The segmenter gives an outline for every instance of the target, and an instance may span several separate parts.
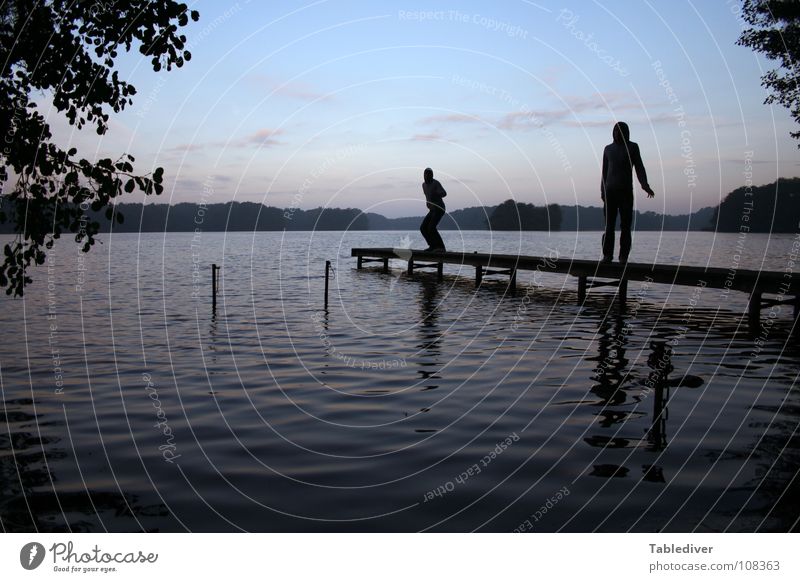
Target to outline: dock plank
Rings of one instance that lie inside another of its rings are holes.
[[[585,277],[632,280],[650,280],[656,283],[689,286],[694,286],[702,282],[709,288],[728,289],[749,293],[757,290],[762,293],[797,297],[800,284],[800,275],[794,272],[766,271],[685,265],[638,263],[631,262],[624,264],[618,262],[606,263],[600,261],[569,258],[555,259],[539,256],[477,253],[445,252],[432,252],[421,250],[381,247],[377,248],[351,248],[351,257],[394,259],[424,263],[437,263],[496,269],[511,269],[519,271],[535,271],[561,273],[581,278]]]

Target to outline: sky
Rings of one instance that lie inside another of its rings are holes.
[[[155,72],[137,50],[118,59],[119,74],[138,88],[133,105],[113,116],[110,132],[99,138],[90,129],[77,132],[54,110],[47,113],[57,139],[75,145],[85,157],[117,157],[126,151],[134,155],[139,173],[164,166],[167,190],[159,197],[129,194],[121,201],[154,203],[252,201],[280,207],[355,207],[392,217],[424,214],[422,171],[430,166],[447,191],[447,209],[496,204],[510,198],[521,202],[600,205],[600,163],[614,123],[626,120],[639,147],[656,197],[649,201],[637,186],[637,209],[678,214],[717,204],[727,193],[751,180],[755,185],[798,175],[797,146],[788,133],[796,128],[785,108],[767,105],[760,78],[774,64],[735,43],[744,26],[739,0],[558,2],[401,2],[332,0],[275,2],[204,0],[189,4],[200,13],[199,21],[184,28],[192,58],[181,70]]]

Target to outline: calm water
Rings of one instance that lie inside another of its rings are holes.
[[[421,246],[419,233],[385,232],[341,233],[115,234],[84,258],[71,243],[61,241],[22,300],[3,297],[0,318],[4,337],[0,368],[3,407],[0,425],[0,518],[4,530],[147,531],[309,530],[559,531],[784,531],[797,528],[800,402],[798,342],[786,341],[793,321],[787,306],[763,313],[767,324],[758,336],[747,331],[744,294],[631,282],[627,311],[619,312],[611,287],[592,290],[584,306],[576,305],[575,280],[561,275],[521,276],[518,294],[510,297],[501,278],[474,289],[472,268],[448,267],[442,284],[423,272],[408,279],[398,261],[390,274],[356,269],[351,246]],[[632,260],[777,270],[785,268],[793,236],[637,233]],[[450,249],[598,258],[599,233],[447,233]],[[211,311],[210,263],[223,264],[219,303]],[[324,260],[334,262],[329,311],[322,311]]]

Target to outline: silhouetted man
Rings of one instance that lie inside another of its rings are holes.
[[[433,172],[431,168],[424,169],[424,182],[422,186],[425,195],[428,212],[421,225],[420,230],[428,245],[427,251],[444,251],[445,247],[444,243],[436,227],[445,213],[445,205],[443,199],[446,195],[446,192],[439,181],[433,178]]]
[[[602,244],[604,262],[612,262],[614,253],[616,219],[618,212],[620,216],[620,245],[619,258],[620,262],[627,262],[631,247],[631,226],[633,214],[633,197],[634,193],[631,169],[635,169],[637,178],[642,188],[650,198],[654,197],[654,192],[649,185],[638,145],[630,140],[628,124],[618,121],[612,130],[613,142],[605,147],[603,157],[601,185],[601,197],[604,202],[605,228]]]

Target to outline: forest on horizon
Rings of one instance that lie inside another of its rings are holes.
[[[190,203],[160,204],[122,203],[114,206],[114,213],[123,215],[123,221],[113,225],[114,232],[190,232],[199,229],[206,231],[415,230],[419,227],[422,216],[391,218],[353,208],[282,209],[253,202],[231,202],[207,204]],[[744,186],[733,191],[716,207],[704,207],[690,214],[674,215],[634,211],[634,229],[642,231],[699,231],[737,232],[742,229],[752,232],[797,232],[800,213],[800,178],[782,179],[773,183],[756,187]],[[447,213],[440,224],[440,230],[483,230],[516,231],[542,230],[564,231],[603,230],[603,207],[553,204],[542,206],[511,200],[493,206],[478,206],[455,210]],[[108,232],[112,223],[106,213],[88,210],[86,220],[99,222],[102,232]],[[0,233],[10,234],[16,231],[12,220],[0,226]],[[6,212],[12,211],[0,202]]]

